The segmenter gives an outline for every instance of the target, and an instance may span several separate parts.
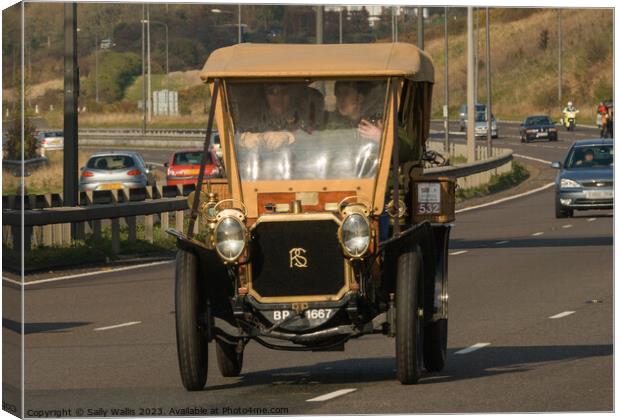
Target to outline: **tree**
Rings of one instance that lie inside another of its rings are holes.
[[[9,128],[7,134],[6,151],[8,160],[22,160],[22,117],[22,103],[29,94],[29,82],[26,78],[24,82],[25,89],[22,95],[21,71],[18,71],[14,85],[16,86],[17,94],[13,106],[11,114],[13,118],[9,123]],[[23,147],[24,159],[28,159],[36,157],[37,141],[35,128],[31,120],[31,112],[25,108],[25,113],[23,116]]]
[[[120,100],[123,98],[125,90],[132,82],[135,77],[141,73],[141,61],[140,56],[134,53],[126,52],[106,52],[100,54],[99,61],[99,98],[104,102],[111,102]],[[94,96],[95,88],[95,72],[91,71],[87,78],[85,90],[88,95]]]

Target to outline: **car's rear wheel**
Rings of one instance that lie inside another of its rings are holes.
[[[423,324],[424,320],[423,313],[423,272],[421,249],[417,247],[409,251],[403,253],[398,257],[397,268],[396,301],[396,365],[397,377],[402,384],[413,384],[417,382],[421,375],[423,364]]]
[[[199,292],[198,283],[198,259],[193,253],[183,250],[178,250],[176,258],[176,271],[175,294],[177,349],[181,379],[185,388],[190,391],[202,390],[206,383],[208,370],[208,339],[206,329],[199,321],[204,308]]]
[[[556,218],[563,218],[572,217],[573,215],[573,209],[567,208],[560,203],[558,198],[557,200],[556,198],[555,209],[555,214]]]
[[[223,377],[238,377],[242,369],[243,361],[243,346],[240,352],[237,351],[238,344],[232,344],[216,338],[216,354],[219,369]]]

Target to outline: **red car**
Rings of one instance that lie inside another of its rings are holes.
[[[175,185],[194,184],[197,182],[203,150],[187,150],[173,153],[169,161],[163,164],[167,168],[166,175],[167,185]],[[219,161],[214,149],[210,149],[208,153],[204,174],[205,178],[221,177]]]

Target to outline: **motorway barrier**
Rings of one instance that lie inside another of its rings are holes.
[[[499,175],[512,171],[513,150],[509,149],[493,147],[489,157],[487,146],[476,146],[475,152],[476,156],[476,161],[471,163],[464,163],[455,165],[431,167],[424,170],[424,174],[440,176],[449,176],[457,179],[457,185],[461,188],[466,189],[476,187],[488,183],[493,175]],[[451,160],[458,156],[466,156],[466,145],[459,143],[451,143],[448,155]],[[443,151],[443,142],[433,141],[428,141],[427,148],[431,150]]]
[[[137,225],[144,226],[145,241],[153,242],[154,224],[159,223],[161,230],[165,231],[173,221],[176,230],[182,230],[188,207],[186,196],[196,189],[194,184],[179,186],[149,186],[142,188],[81,192],[79,207],[64,207],[62,193],[21,196],[17,195],[3,196],[2,205],[3,244],[11,247],[22,243],[22,219],[24,236],[23,241],[24,249],[28,250],[37,245],[54,246],[68,246],[74,241],[84,239],[86,234],[90,233],[96,238],[102,238],[102,221],[108,222],[111,226],[113,251],[118,254],[120,247],[120,227],[122,222],[127,226],[129,243],[137,240]],[[225,199],[228,195],[228,185],[226,179],[210,179],[212,189]]]
[[[162,186],[115,190],[80,192],[78,207],[64,207],[62,194],[18,195],[2,196],[2,241],[8,247],[22,243],[22,219],[24,236],[23,240],[24,250],[40,245],[51,246],[55,245],[68,246],[74,241],[83,239],[87,233],[100,238],[102,233],[102,221],[110,223],[112,234],[112,245],[114,252],[118,253],[120,246],[120,225],[122,221],[127,228],[129,241],[136,242],[138,224],[144,227],[145,240],[153,243],[153,226],[158,223],[163,231],[169,227],[172,220],[177,230],[183,230],[184,217],[188,209],[186,196],[196,188],[194,184],[179,186]],[[445,166],[426,168],[423,173],[441,176],[455,177],[460,188],[474,187],[488,182],[493,175],[511,171],[512,149],[494,148],[489,158],[486,147],[478,146],[476,150],[477,161],[453,166]],[[212,187],[222,199],[229,196],[227,180],[223,179],[210,179]],[[463,144],[451,144],[450,155],[453,158],[462,154]],[[442,142],[429,142],[429,149],[442,150]]]

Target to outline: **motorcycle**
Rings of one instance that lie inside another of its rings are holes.
[[[579,114],[579,110],[567,111],[569,110],[564,110],[563,113],[562,123],[565,128],[569,131],[574,131],[574,130],[576,123],[576,116],[578,112]]]

